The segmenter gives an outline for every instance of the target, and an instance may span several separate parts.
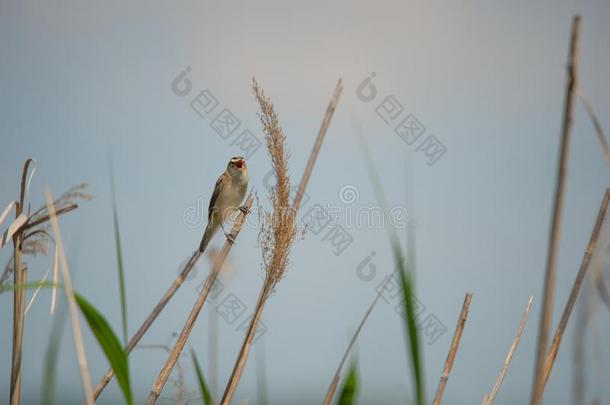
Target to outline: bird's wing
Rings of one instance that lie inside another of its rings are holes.
[[[208,209],[208,221],[211,221],[211,217],[213,213],[213,208],[215,205],[220,194],[221,190],[223,186],[223,182],[225,182],[226,178],[225,174],[223,173],[218,179],[215,185],[214,191],[211,197]]]

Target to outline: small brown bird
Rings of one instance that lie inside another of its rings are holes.
[[[239,156],[230,159],[226,169],[217,180],[209,205],[208,214],[208,223],[199,247],[199,251],[203,253],[215,233],[219,227],[223,227],[224,232],[223,224],[230,215],[238,209],[246,194],[249,179],[248,172],[244,158]],[[227,235],[225,231],[227,238],[232,239],[232,235]]]

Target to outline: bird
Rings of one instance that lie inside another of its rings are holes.
[[[227,238],[234,243],[234,237],[224,232],[223,224],[232,213],[238,209],[245,210],[240,205],[244,198],[246,193],[249,179],[247,166],[243,157],[239,156],[235,156],[230,159],[225,170],[220,176],[216,182],[214,190],[211,197],[208,209],[208,222],[199,247],[199,252],[203,253],[207,246],[219,227],[221,227]]]

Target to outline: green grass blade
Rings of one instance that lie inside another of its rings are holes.
[[[35,289],[40,287],[43,288],[52,288],[56,286],[50,281],[45,281],[39,280],[37,281],[33,281],[19,284],[15,284],[1,285],[0,288],[0,293],[22,289]],[[56,288],[63,288],[62,284],[58,284]]]
[[[56,385],[55,384],[56,380],[57,362],[60,350],[60,344],[62,339],[67,316],[67,311],[65,311],[65,306],[57,309],[58,310],[53,320],[50,337],[48,341],[44,362],[42,380],[43,382],[41,394],[41,403],[44,405],[49,405],[53,404]]]
[[[112,199],[113,221],[115,245],[119,286],[121,313],[123,340],[124,345],[127,345],[128,341],[127,312],[126,291],[124,275],[124,267],[120,232],[115,190],[114,175],[111,164],[111,191]]]
[[[416,404],[421,405],[425,405],[425,393],[422,368],[421,352],[413,299],[414,293],[413,272],[411,268],[410,263],[404,255],[397,232],[390,224],[388,213],[388,203],[378,174],[371,155],[363,135],[360,132],[360,144],[367,166],[367,170],[375,195],[382,209],[387,224],[386,228],[391,246],[393,256],[399,273],[405,313],[405,327],[408,338],[408,350],[414,377],[414,385],[416,393]]]
[[[353,360],[344,383],[339,395],[337,405],[351,405],[355,403],[359,382],[357,370],[357,361]]]
[[[125,398],[127,404],[131,405],[133,401],[130,386],[129,374],[127,356],[124,351],[118,338],[104,317],[85,299],[81,296],[75,293],[75,299],[87,322],[91,330],[101,347],[114,372],[120,388]]]
[[[117,380],[126,400],[127,404],[131,405],[133,403],[130,385],[127,356],[124,351],[118,338],[106,320],[100,312],[81,295],[75,293],[75,299],[89,326],[93,334],[100,345],[116,376]],[[52,288],[56,286],[51,282],[42,282],[41,280],[16,285],[0,286],[0,292],[19,289]],[[48,363],[53,366],[55,359],[49,357]],[[63,288],[63,285],[57,285],[57,288]]]
[[[191,350],[191,356],[193,363],[194,369],[195,369],[199,387],[200,394],[204,405],[213,405],[212,399],[205,381],[205,379],[195,352],[192,348]]]

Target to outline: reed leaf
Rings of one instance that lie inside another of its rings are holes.
[[[120,302],[123,338],[123,342],[126,346],[128,342],[127,309],[126,292],[124,272],[124,265],[122,252],[120,230],[119,226],[118,211],[116,201],[116,197],[114,177],[114,173],[111,165],[111,191],[112,201],[113,221],[114,233],[115,247],[117,262],[117,268],[119,284]]]
[[[388,226],[386,229],[399,278],[403,301],[405,317],[404,317],[406,333],[408,337],[408,345],[407,350],[410,354],[410,360],[414,378],[413,384],[415,388],[415,404],[420,405],[425,405],[425,395],[423,375],[423,366],[421,358],[421,349],[417,327],[414,303],[413,301],[414,291],[413,273],[410,262],[406,258],[401,247],[398,235],[396,231],[392,226]],[[367,165],[367,172],[378,203],[381,207],[385,218],[388,219],[388,204],[378,173],[376,169],[370,152],[363,135],[359,133],[360,144],[364,159]],[[387,220],[386,223],[390,224],[391,222]]]
[[[199,362],[196,355],[195,351],[191,348],[190,352],[194,368],[196,373],[199,390],[201,397],[203,405],[214,405],[208,388]]]
[[[75,294],[75,299],[89,326],[93,334],[101,347],[115,374],[120,388],[124,396],[127,403],[131,405],[133,402],[130,385],[127,355],[123,350],[120,342],[113,330],[100,312],[82,296]]]
[[[353,360],[351,364],[346,378],[340,393],[337,405],[351,405],[355,403],[359,384],[359,380],[357,370],[357,361]]]

